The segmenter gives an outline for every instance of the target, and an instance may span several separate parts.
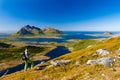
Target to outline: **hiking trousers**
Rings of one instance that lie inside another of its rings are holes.
[[[28,63],[32,64],[31,65],[31,68],[35,67],[34,66],[34,64],[32,60],[28,59],[26,59],[25,62],[24,70],[25,72],[28,68]]]

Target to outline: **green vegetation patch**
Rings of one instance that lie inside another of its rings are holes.
[[[5,48],[14,47],[12,45],[0,42],[0,48]]]
[[[75,51],[78,50],[86,48],[89,46],[90,46],[94,45],[98,43],[96,40],[83,40],[79,42],[78,43],[73,45]]]
[[[90,47],[99,43],[100,41],[92,39],[87,39],[89,40],[77,40],[69,41],[66,43],[62,43],[59,45],[63,45],[69,48],[70,50],[71,48],[73,52],[74,51],[80,50],[85,48]]]
[[[27,47],[28,49],[28,53],[30,56],[34,56],[36,54],[46,50],[46,47],[42,47],[30,46],[25,46],[25,47],[15,48],[4,48],[6,49],[1,48],[0,51],[0,61],[5,60],[18,59],[20,59],[22,55],[21,53],[23,53],[26,47]]]

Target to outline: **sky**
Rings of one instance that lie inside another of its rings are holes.
[[[15,32],[17,31],[25,25],[29,25],[39,27],[39,28],[50,27],[58,29],[65,31],[120,31],[120,0],[0,0],[0,32]]]

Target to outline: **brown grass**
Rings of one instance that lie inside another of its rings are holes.
[[[40,66],[46,65],[46,67],[42,70],[29,70],[25,72],[23,71],[18,72],[5,76],[1,78],[0,79],[3,80],[119,80],[120,78],[120,69],[119,60],[118,58],[116,63],[115,61],[115,65],[107,67],[100,65],[96,64],[90,65],[92,66],[86,65],[86,61],[90,59],[94,59],[104,57],[110,56],[114,58],[115,58],[116,52],[120,46],[120,37],[116,37],[118,38],[112,38],[104,41],[96,45],[89,48],[87,48],[77,51],[64,55],[54,59],[55,60],[67,59],[72,60],[72,62],[66,65],[62,66],[58,66],[50,67],[49,65],[49,61],[41,65],[37,65]],[[98,48],[99,50],[100,48],[110,50],[108,51],[112,52],[112,53],[106,56],[92,56]],[[78,61],[82,64],[80,66],[76,66],[75,63],[77,61]]]

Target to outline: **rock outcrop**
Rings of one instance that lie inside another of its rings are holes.
[[[52,61],[49,63],[53,66],[60,66],[65,65],[71,62],[71,60],[55,60],[57,61]]]
[[[114,61],[114,59],[110,57],[104,57],[106,58],[101,58],[96,60],[97,65],[98,64],[101,64],[105,66],[112,66],[112,64]]]
[[[88,60],[86,64],[89,65],[91,65],[95,63],[100,64],[104,66],[112,66],[112,64],[115,60],[113,58],[109,57],[103,57],[105,58],[101,58],[94,60]]]
[[[96,53],[99,55],[102,55],[103,56],[111,53],[107,50],[105,49],[98,49],[97,51],[96,49]]]

